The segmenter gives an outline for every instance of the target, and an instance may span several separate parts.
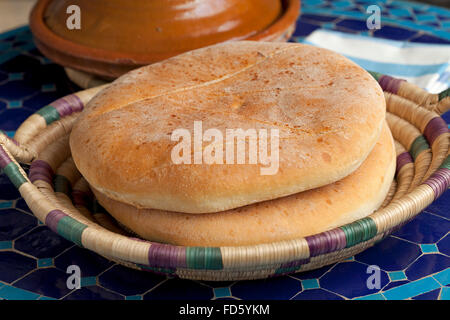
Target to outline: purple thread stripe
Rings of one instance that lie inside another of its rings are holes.
[[[59,210],[56,209],[51,211],[47,214],[45,221],[45,223],[52,231],[57,232],[57,228],[58,222],[64,217],[68,215]]]
[[[10,162],[12,162],[11,158],[8,155],[3,148],[3,147],[0,146],[0,167],[3,168],[7,166]]]
[[[331,230],[324,232],[311,236],[305,238],[308,244],[310,253],[310,257],[311,257],[323,254],[345,248],[346,244],[346,238],[345,234],[343,230],[339,228],[336,228]]]
[[[440,168],[427,179],[424,183],[425,184],[429,185],[433,190],[435,194],[434,200],[435,199],[436,199],[447,189],[450,184],[450,170],[446,168]]]
[[[428,142],[431,146],[436,139],[438,137],[442,134],[449,132],[449,130],[446,122],[440,117],[436,117],[429,121],[424,131],[424,135]]]
[[[281,264],[279,268],[283,269],[288,268],[294,268],[310,262],[310,258],[308,258],[304,259],[296,260]]]
[[[386,75],[382,75],[379,79],[378,81],[381,87],[384,91],[387,91],[395,94],[397,93],[402,82],[406,80],[394,78],[390,76]]]
[[[409,152],[404,152],[400,154],[397,157],[396,172],[398,173],[403,166],[409,163],[412,163],[413,161],[413,160]]]
[[[79,97],[74,94],[73,94],[66,96],[55,101],[50,104],[50,105],[56,109],[60,116],[61,117],[63,117],[71,114],[75,112],[82,111],[84,107],[82,102],[79,98]]]
[[[154,267],[173,268],[171,269],[182,268],[187,268],[186,259],[186,253],[185,248],[166,244],[152,243],[148,253],[149,266]]]
[[[41,180],[51,184],[53,179],[54,173],[54,172],[50,165],[46,162],[42,160],[37,160],[33,161],[30,167],[29,174],[29,178],[32,183],[33,183],[38,180]]]

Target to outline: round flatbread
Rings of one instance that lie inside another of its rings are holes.
[[[70,137],[70,146],[76,166],[89,183],[108,197],[140,208],[150,208],[189,213],[204,213],[222,211],[293,194],[332,183],[352,173],[366,158],[379,138],[385,115],[385,100],[381,87],[367,72],[343,56],[328,50],[301,44],[242,41],[220,44],[192,51],[164,61],[135,70],[119,78],[92,99],[75,124]],[[227,130],[239,130],[249,136],[243,140],[245,149],[239,151],[237,142]],[[190,141],[173,135],[179,131],[190,133]],[[212,163],[208,155],[219,155],[216,162]],[[208,132],[222,134],[222,141],[218,134],[208,138]],[[195,147],[199,137],[203,138],[199,148]],[[228,150],[233,153],[228,159]]]
[[[154,241],[186,246],[227,246],[248,245],[273,242],[298,238],[316,234],[354,221],[370,214],[380,206],[387,195],[395,173],[396,157],[394,144],[389,128],[385,124],[380,138],[370,155],[355,172],[341,180],[329,185],[278,199],[258,203],[243,207],[222,212],[198,215],[147,209],[141,209],[110,199],[93,187],[93,191],[101,205],[123,225],[145,239]]]

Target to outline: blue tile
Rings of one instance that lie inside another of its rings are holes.
[[[12,247],[12,241],[0,241],[0,250],[9,249],[13,248]]]
[[[91,286],[95,286],[97,283],[97,278],[95,277],[82,277],[80,283],[80,284],[82,287]]]
[[[30,110],[26,110],[25,108],[19,108],[15,109],[6,109],[0,112],[0,128],[3,130],[16,130],[21,123],[25,121],[28,117],[32,115],[34,112]],[[1,87],[0,91],[2,91]],[[21,196],[19,194],[19,196],[17,198]],[[12,183],[11,186],[13,186]]]
[[[388,275],[391,281],[396,281],[403,280],[407,279],[406,274],[405,275],[404,271],[395,271],[391,272],[388,272]]]
[[[398,17],[407,17],[411,15],[411,12],[406,8],[393,8],[395,9],[390,9],[389,12],[390,14],[395,16]]]
[[[16,252],[6,251],[0,251],[0,281],[10,283],[18,279],[36,268],[36,260],[29,257],[27,257]]]
[[[405,270],[406,276],[412,281],[437,272],[441,271],[450,267],[450,258],[440,254],[426,254],[417,259],[412,265]]]
[[[437,300],[441,291],[441,289],[436,289],[431,291],[430,291],[426,293],[421,294],[412,298],[414,300]]]
[[[83,287],[79,289],[75,290],[65,297],[64,296],[63,300],[122,300],[125,298],[118,294],[97,286],[92,286],[90,287]]]
[[[436,15],[432,14],[416,14],[415,16],[416,18],[420,23],[433,21],[437,21]]]
[[[38,259],[37,263],[39,268],[44,267],[49,267],[53,266],[53,258],[45,258],[41,259]]]
[[[143,300],[143,297],[140,295],[135,295],[133,296],[127,296],[126,295],[125,300]]]
[[[302,290],[301,282],[290,277],[283,276],[260,280],[250,281],[242,281],[232,285],[231,290],[233,296],[243,299],[257,299],[255,300],[263,299],[289,299]]]
[[[322,275],[329,271],[332,267],[336,265],[337,264],[332,264],[320,268],[308,271],[301,272],[290,275],[291,276],[301,280],[306,279],[320,278]]]
[[[31,273],[14,283],[14,286],[33,292],[41,294],[50,297],[58,299],[68,294],[71,290],[67,286],[67,280],[70,275],[53,267],[49,268],[37,269]]]
[[[440,300],[450,300],[450,288],[448,287],[444,287],[441,289]]]
[[[446,237],[445,237],[438,242],[437,241],[437,246],[440,252],[447,255],[448,256],[450,256],[450,234],[447,234]]]
[[[317,279],[304,279],[306,280],[301,280],[301,285],[302,283],[303,290],[314,289],[315,289],[320,287],[319,283]]]
[[[421,249],[423,253],[438,253],[439,251],[436,245],[437,244],[420,244]]]
[[[60,236],[56,233],[51,230],[46,226],[39,226],[25,235],[19,238],[15,242],[15,249],[16,249],[31,255],[37,258],[46,258],[53,257],[70,247],[74,244]]]
[[[4,299],[11,300],[36,300],[39,296],[40,295],[29,291],[14,287],[15,286],[4,285],[6,286],[1,287],[0,290],[0,297]]]
[[[322,15],[316,14],[311,14],[303,13],[305,14],[301,14],[300,19],[305,20],[310,20],[317,23],[318,22],[332,22],[338,20],[339,18],[335,16]]]
[[[336,24],[337,27],[344,27],[344,28],[356,31],[366,31],[368,30],[366,21],[365,20],[349,19],[343,19],[337,23]]]
[[[355,256],[356,260],[372,265],[378,265],[382,270],[389,271],[397,271],[405,268],[415,260],[421,253],[419,246],[412,243],[388,236],[388,237],[372,247],[361,253]]]
[[[450,221],[444,219],[440,217],[426,212],[423,212],[418,215],[411,221],[392,234],[397,237],[411,241],[419,244],[434,243],[443,237],[450,229]]]
[[[11,100],[19,100],[23,98],[31,95],[37,92],[41,88],[36,88],[29,85],[26,81],[18,80],[16,81],[10,81],[0,85],[0,98]]]
[[[13,202],[11,201],[4,201],[0,200],[0,209],[8,208],[12,208],[13,206]]]
[[[308,35],[314,31],[320,28],[320,26],[313,24],[301,21],[298,21],[296,29],[293,35],[295,37],[304,37]]]
[[[309,290],[303,291],[298,294],[294,297],[293,296],[292,300],[344,300],[344,298],[338,295],[328,291],[321,289],[311,289]]]
[[[31,213],[31,211],[23,198],[20,198],[20,199],[16,201],[15,208],[20,209],[27,212]],[[1,175],[0,177],[1,179]],[[37,221],[37,218],[36,219]]]
[[[431,291],[440,287],[439,283],[431,277],[427,277],[429,278],[425,278],[411,282],[407,284],[393,288],[389,290],[383,292],[383,295],[389,300],[401,300],[414,297],[421,294]]]
[[[433,278],[437,280],[441,285],[446,286],[450,285],[450,268],[448,268],[446,269],[441,271],[436,274],[433,275]]]
[[[337,293],[346,297],[351,298],[368,295],[369,294],[377,293],[380,289],[369,289],[367,283],[369,279],[375,274],[373,273],[367,272],[368,266],[355,261],[356,262],[347,262],[339,264],[323,276],[320,280],[320,284],[321,288],[327,289],[330,291]],[[380,270],[380,288],[382,288],[390,281],[385,271]],[[344,275],[352,275],[350,276],[346,276],[346,283],[344,287],[342,284],[342,279]]]
[[[412,282],[408,280],[401,280],[399,281],[395,281],[391,282],[381,289],[383,289],[383,291],[386,291],[393,288],[404,285],[405,284]]]
[[[37,68],[38,68],[40,64],[38,60],[29,56],[23,55],[19,55],[1,64],[0,65],[0,70],[7,73],[14,73],[31,72]]]
[[[8,102],[7,108],[18,108],[22,107],[22,101],[20,100],[12,100]]]
[[[55,258],[55,266],[63,271],[67,270],[68,266],[72,265],[76,265],[80,267],[82,277],[87,277],[96,276],[114,264],[112,261],[106,259],[94,252],[84,248],[77,246],[73,246],[73,247],[61,254]]]
[[[113,291],[127,296],[132,295],[142,294],[153,288],[167,278],[165,277],[148,272],[144,272],[119,265],[116,265],[106,271],[98,277],[98,283],[102,286]]]
[[[377,294],[366,295],[366,296],[354,298],[354,300],[386,300],[382,293],[375,293]]]
[[[429,212],[440,216],[445,218],[450,219],[450,190],[447,190],[437,199],[430,205],[424,211]],[[450,112],[448,112],[448,113],[450,117]]]
[[[1,196],[1,200],[11,200],[15,199],[20,198],[20,194],[16,187],[12,184],[8,177],[4,173],[0,173],[0,184]],[[0,113],[0,121],[1,123],[2,114],[3,114],[7,111],[3,111],[5,112]],[[10,202],[8,202],[8,203],[2,206],[3,207],[10,204]]]
[[[0,241],[14,240],[15,239],[37,226],[37,219],[30,215],[19,211],[15,209],[4,209],[0,211]]]
[[[209,300],[213,298],[213,289],[203,285],[195,281],[190,280],[178,279],[169,279],[152,290],[143,296],[143,300]]]
[[[373,34],[376,37],[394,40],[406,40],[412,37],[417,34],[417,32],[412,30],[407,29],[400,27],[388,25],[383,24],[383,20],[382,22],[381,29],[375,30]]]
[[[23,72],[19,72],[21,73],[9,73],[9,75],[8,80],[10,81],[19,80],[23,80],[23,74],[24,76]]]
[[[214,290],[214,294],[216,298],[219,298],[231,296],[230,288],[228,287],[220,287],[212,289]]]

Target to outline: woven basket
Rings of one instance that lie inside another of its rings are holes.
[[[370,247],[413,218],[445,191],[450,184],[449,130],[447,124],[439,115],[450,109],[449,90],[436,94],[430,94],[416,86],[402,80],[372,72],[384,91],[387,104],[387,120],[396,141],[397,157],[397,172],[389,193],[381,208],[369,216],[338,228],[303,238],[285,241],[247,246],[227,247],[187,247],[158,243],[139,239],[122,228],[95,201],[87,183],[76,169],[71,157],[68,139],[73,123],[85,104],[98,92],[107,85],[91,88],[59,99],[30,116],[18,129],[14,139],[0,133],[0,166],[17,188],[36,217],[61,236],[118,263],[134,268],[184,278],[207,280],[234,280],[263,278],[314,269],[348,258]],[[31,164],[28,175],[17,162]]]

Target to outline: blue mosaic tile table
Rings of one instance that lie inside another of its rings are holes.
[[[263,280],[230,282],[211,282],[176,279],[128,269],[107,260],[62,238],[37,221],[18,192],[4,174],[0,174],[0,299],[357,299],[450,299],[450,191],[445,193],[415,219],[375,246],[345,261],[313,271]],[[442,8],[413,3],[396,1],[347,1],[303,0],[302,13],[293,40],[298,41],[316,29],[322,28],[391,39],[415,42],[442,43],[450,44],[450,11]],[[42,56],[33,44],[28,27],[23,27],[0,35],[0,128],[12,136],[19,125],[36,110],[60,97],[80,89],[66,78],[63,69]],[[382,29],[367,32],[365,21],[366,17],[365,8],[372,4],[378,4],[382,9]],[[78,265],[82,272],[81,289],[68,290],[66,268],[73,264]],[[381,268],[380,289],[368,289],[366,282],[369,276],[367,269],[369,265],[377,265]],[[450,113],[444,116],[449,123]]]

